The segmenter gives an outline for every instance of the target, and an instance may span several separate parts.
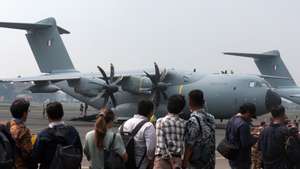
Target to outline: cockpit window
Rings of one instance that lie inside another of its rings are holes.
[[[254,88],[255,86],[255,81],[254,83],[253,81],[249,83],[249,87]]]
[[[267,83],[263,82],[252,81],[250,82],[249,83],[249,87],[253,88],[256,87],[256,88],[261,87],[269,87],[269,85]]]
[[[263,87],[269,87],[268,84],[265,83],[261,83]]]

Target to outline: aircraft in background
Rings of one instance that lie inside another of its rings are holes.
[[[60,34],[68,34],[70,32],[56,25],[55,18],[48,18],[36,23],[18,23],[0,22],[0,27],[16,29],[22,29],[27,31],[26,36],[40,70],[43,74],[39,76],[10,79],[4,81],[23,82],[29,81],[35,83],[27,89],[34,93],[51,93],[60,90],[77,99],[93,107],[98,109],[104,106],[113,107],[120,120],[130,118],[136,112],[137,102],[142,99],[152,99],[155,105],[156,115],[161,116],[166,113],[166,105],[168,96],[176,94],[182,94],[187,98],[188,93],[194,89],[200,89],[204,91],[206,103],[206,108],[218,119],[224,119],[232,117],[238,110],[241,104],[245,102],[253,102],[257,108],[257,114],[261,115],[268,112],[271,107],[281,104],[281,99],[279,95],[271,90],[269,83],[265,80],[257,76],[228,74],[202,74],[195,71],[187,72],[179,71],[172,69],[165,69],[161,71],[156,63],[154,65],[154,72],[137,71],[130,73],[115,73],[114,65],[111,65],[109,75],[98,65],[99,73],[85,74],[76,70],[69,56],[61,38]],[[189,110],[187,105],[184,111],[187,115]]]
[[[269,82],[269,83],[280,96],[297,104],[300,104],[300,87],[298,86],[293,78],[289,72],[286,66],[281,58],[280,53],[278,50],[273,50],[271,51],[259,54],[253,53],[242,53],[226,52],[223,54],[227,55],[231,55],[244,57],[253,58],[255,63],[259,70],[261,74],[260,76],[264,78],[265,80]]]

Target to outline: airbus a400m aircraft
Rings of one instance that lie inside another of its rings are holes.
[[[165,108],[167,97],[176,94],[181,94],[186,96],[192,89],[200,89],[204,91],[206,103],[206,107],[217,119],[223,119],[231,117],[238,109],[241,104],[245,102],[252,102],[256,104],[258,115],[266,113],[273,106],[281,104],[281,100],[280,96],[271,90],[267,81],[257,76],[224,74],[201,74],[193,71],[189,72],[178,71],[171,69],[161,71],[155,63],[154,72],[143,72],[142,70],[131,73],[116,73],[112,64],[109,77],[102,68],[98,66],[100,74],[84,74],[75,69],[59,34],[69,34],[67,30],[57,26],[54,18],[48,18],[33,24],[0,22],[0,27],[27,30],[26,36],[42,75],[34,77],[11,79],[6,79],[7,81],[24,82],[30,81],[34,83],[28,90],[34,93],[50,93],[60,90],[79,100],[88,104],[98,109],[104,106],[114,107],[119,117],[125,119],[131,117],[136,111],[136,104],[141,99],[152,99],[156,106],[156,115],[161,116],[166,112]],[[184,111],[189,112],[187,106]]]

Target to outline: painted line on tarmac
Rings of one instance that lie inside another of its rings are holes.
[[[216,160],[227,160],[223,157],[216,157]],[[89,167],[87,166],[82,166],[82,169],[89,169]]]

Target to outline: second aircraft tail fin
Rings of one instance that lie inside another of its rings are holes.
[[[71,33],[66,30],[62,28],[57,26],[54,18],[48,18],[43,20],[36,23],[20,23],[0,22],[0,27],[16,29],[22,29],[27,31],[26,36],[30,45],[32,51],[41,72],[46,73],[65,72],[72,71],[76,71],[66,49],[62,40],[59,34]]]
[[[283,61],[280,56],[280,52],[278,50],[275,50],[271,51],[259,54],[251,53],[243,53],[225,52],[224,54],[228,55],[232,55],[246,57],[253,58],[256,65],[261,73],[270,84],[274,87],[279,88],[277,87],[292,86],[296,86],[296,84]],[[271,78],[273,77],[283,77],[281,78]]]

